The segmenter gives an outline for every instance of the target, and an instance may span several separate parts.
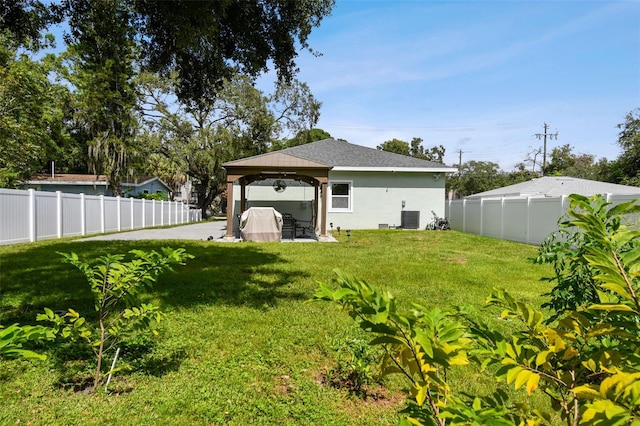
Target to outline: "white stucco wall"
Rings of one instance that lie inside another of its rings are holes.
[[[330,172],[329,186],[331,182],[352,181],[352,212],[336,212],[329,209],[327,222],[345,229],[377,229],[381,223],[391,226],[401,226],[401,211],[419,211],[419,229],[423,229],[432,219],[432,210],[440,216],[444,216],[445,202],[445,195],[444,176],[436,180],[433,173],[379,172]],[[404,200],[406,206],[401,206]]]
[[[352,207],[350,212],[339,212],[328,209],[327,224],[333,223],[334,230],[338,225],[343,229],[376,229],[382,224],[400,227],[402,210],[419,212],[419,229],[423,229],[432,219],[432,209],[439,217],[444,217],[445,209],[445,179],[442,173],[394,172],[364,172],[332,171],[329,175],[329,186],[333,182],[351,182],[351,199]],[[300,220],[311,220],[313,212],[314,188],[304,183],[285,179],[288,186],[285,191],[277,193],[268,181],[261,184],[248,186],[246,191],[248,207],[272,206],[282,213],[290,213]],[[234,185],[234,215],[239,213],[240,185]],[[319,203],[319,212],[323,208]],[[441,175],[437,180],[434,175]],[[404,209],[401,203],[405,202]]]

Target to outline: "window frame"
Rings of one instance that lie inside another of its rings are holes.
[[[353,181],[349,180],[337,180],[333,181],[329,181],[328,185],[328,207],[327,211],[335,213],[349,213],[353,212]],[[336,195],[336,197],[343,197],[347,199],[348,203],[348,207],[346,208],[333,207],[333,185],[337,185],[339,184],[344,184],[348,185],[348,195]]]

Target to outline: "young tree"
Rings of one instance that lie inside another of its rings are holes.
[[[95,392],[104,376],[102,362],[106,353],[115,348],[124,340],[139,333],[150,332],[157,334],[155,330],[163,315],[158,308],[150,303],[141,303],[138,297],[153,286],[160,273],[173,270],[174,265],[184,265],[185,260],[194,258],[182,248],[174,249],[165,247],[159,251],[145,252],[141,250],[132,250],[133,259],[126,260],[124,255],[106,255],[89,262],[83,261],[74,253],[61,253],[65,261],[78,268],[87,280],[95,302],[95,323],[89,323],[77,312],[70,308],[62,316],[45,307],[45,314],[38,314],[38,320],[52,322],[56,332],[64,337],[84,341],[90,346],[96,357],[96,366],[92,391]]]

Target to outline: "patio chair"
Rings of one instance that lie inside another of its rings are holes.
[[[294,239],[295,237],[296,223],[296,219],[292,214],[288,213],[283,213],[282,216],[283,223],[282,224],[282,239]]]

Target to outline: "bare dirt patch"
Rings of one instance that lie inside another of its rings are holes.
[[[366,384],[355,388],[353,381],[348,378],[343,378],[331,373],[331,369],[324,367],[323,369],[315,372],[314,377],[317,384],[339,390],[345,391],[354,398],[349,399],[350,410],[358,411],[374,407],[400,409],[405,399],[405,395],[400,392],[393,392],[381,385],[377,384]]]

